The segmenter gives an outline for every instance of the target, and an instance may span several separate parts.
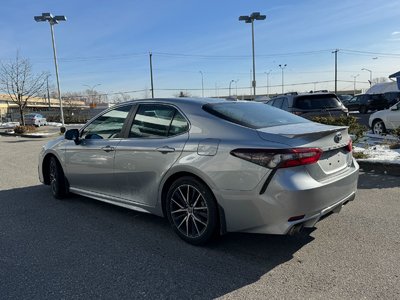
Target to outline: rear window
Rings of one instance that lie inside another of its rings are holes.
[[[222,119],[247,127],[256,129],[281,125],[311,122],[303,118],[263,103],[249,102],[226,102],[228,103],[207,104],[203,106],[204,110]]]
[[[295,100],[293,106],[295,108],[307,110],[319,109],[338,108],[340,107],[340,102],[335,96],[327,94],[329,95],[312,95],[298,96]]]

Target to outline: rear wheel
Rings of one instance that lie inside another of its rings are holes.
[[[204,244],[210,240],[216,232],[218,227],[218,213],[215,199],[210,189],[204,184],[198,180],[192,177],[182,177],[175,181],[170,188],[167,195],[166,206],[166,210],[169,221],[174,230],[178,235],[182,239],[189,243],[196,245]]]
[[[66,196],[67,192],[66,183],[65,177],[61,166],[57,159],[55,157],[51,157],[50,159],[49,168],[49,174],[51,190],[54,198],[58,199],[62,199]]]
[[[381,120],[374,120],[372,126],[372,130],[374,134],[382,135],[382,134],[386,133],[386,128],[383,121]]]

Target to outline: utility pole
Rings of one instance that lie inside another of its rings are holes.
[[[47,95],[48,105],[49,109],[51,107],[51,103],[49,90],[49,86],[48,79],[50,75],[47,75],[46,79],[47,91]]]
[[[150,68],[151,84],[151,88],[152,98],[154,98],[154,92],[153,79],[153,75],[152,60],[152,54],[150,51],[149,55],[150,63]]]
[[[339,50],[340,49],[336,49],[336,50],[331,53],[334,53],[335,55],[335,94],[337,94],[337,54]]]

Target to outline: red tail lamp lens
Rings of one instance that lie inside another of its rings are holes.
[[[234,156],[243,159],[262,166],[273,169],[276,168],[285,168],[298,166],[303,165],[313,164],[319,160],[323,152],[320,148],[295,148],[293,149],[236,149],[230,152]]]

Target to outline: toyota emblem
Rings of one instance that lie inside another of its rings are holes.
[[[337,144],[338,143],[342,140],[342,134],[339,132],[338,131],[335,135],[334,140]]]

